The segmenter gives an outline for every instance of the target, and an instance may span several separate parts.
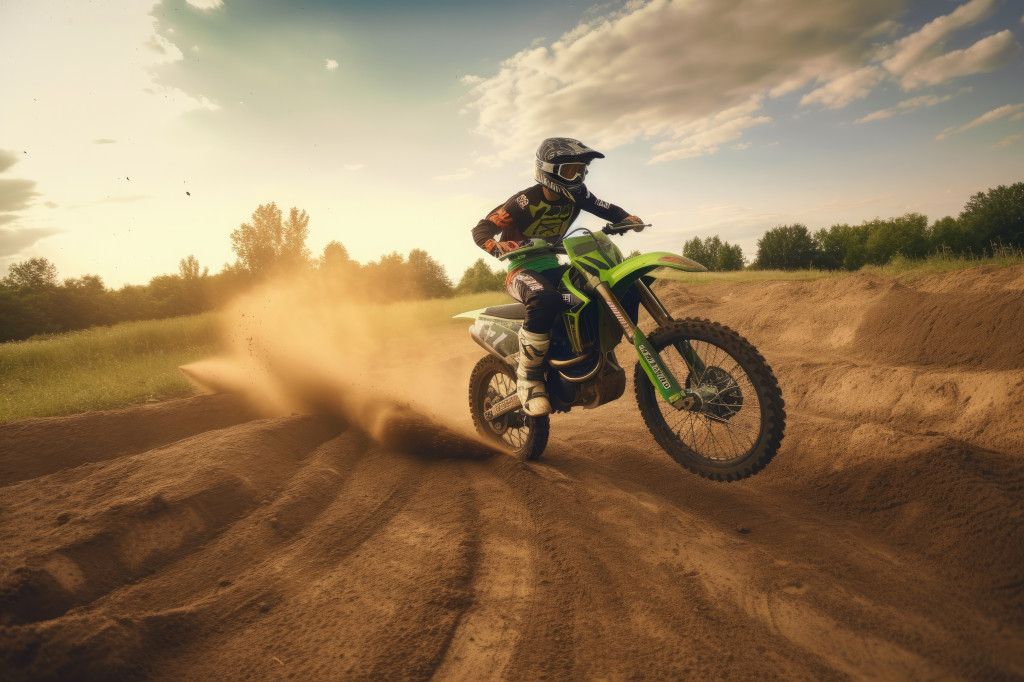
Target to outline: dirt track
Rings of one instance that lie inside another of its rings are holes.
[[[0,679],[515,679],[1023,679],[1024,658],[1024,268],[978,269],[904,284],[865,275],[834,281],[664,288],[661,294],[676,317],[707,316],[744,333],[773,365],[787,404],[787,431],[780,454],[759,476],[734,484],[711,483],[679,469],[646,433],[631,396],[594,410],[555,416],[545,460],[528,464],[493,454],[457,432],[469,429],[469,414],[450,426],[394,412],[376,438],[336,417],[298,416],[258,420],[237,398],[218,394],[135,409],[0,425]],[[451,326],[452,390],[464,391],[464,367],[481,354],[460,325]]]

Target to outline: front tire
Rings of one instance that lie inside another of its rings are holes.
[[[508,450],[519,459],[528,460],[539,459],[547,443],[549,432],[549,417],[532,417],[525,414],[521,408],[505,414],[490,422],[484,419],[484,412],[493,405],[516,391],[516,379],[514,370],[506,363],[491,354],[478,361],[471,374],[469,386],[469,406],[475,428],[483,438]]]
[[[711,397],[696,411],[678,410],[662,398],[638,362],[635,370],[634,383],[638,406],[648,428],[657,441],[674,460],[689,470],[711,480],[731,482],[755,475],[774,457],[784,434],[785,411],[780,389],[771,369],[752,344],[728,327],[706,320],[691,318],[672,322],[658,328],[648,338],[679,383],[689,390],[700,390]],[[692,371],[675,344],[686,341],[704,363],[704,371]]]

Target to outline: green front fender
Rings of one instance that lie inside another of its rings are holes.
[[[637,279],[654,271],[663,268],[688,272],[706,272],[707,268],[697,262],[683,256],[667,252],[653,252],[630,258],[613,267],[605,273],[603,279],[616,291],[621,291],[634,283]]]

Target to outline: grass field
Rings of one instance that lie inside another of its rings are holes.
[[[123,406],[188,394],[192,388],[177,366],[215,352],[218,346],[216,314],[208,313],[196,316],[126,323],[18,342],[0,344],[0,423],[34,417],[54,416]]]

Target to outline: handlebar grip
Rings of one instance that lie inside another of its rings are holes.
[[[626,223],[618,223],[614,224],[610,223],[606,225],[602,228],[602,232],[609,235],[618,234],[622,234],[626,232],[635,230],[637,228],[643,228],[651,226],[653,224],[645,223],[635,223],[630,222]]]

